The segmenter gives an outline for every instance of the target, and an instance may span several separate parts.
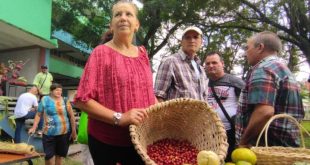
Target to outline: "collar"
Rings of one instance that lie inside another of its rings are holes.
[[[181,49],[179,49],[178,53],[183,61],[185,61],[189,62],[193,59],[190,59],[186,53]],[[197,55],[198,54],[195,54],[193,60],[198,64],[202,63],[201,62],[201,61]]]
[[[277,60],[278,60],[278,59],[277,55],[271,55],[269,56],[268,56],[259,61],[256,65],[253,66],[253,68],[255,68],[264,63],[268,61]]]

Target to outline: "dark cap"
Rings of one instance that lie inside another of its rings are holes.
[[[49,68],[45,65],[41,65],[41,69],[46,69]]]

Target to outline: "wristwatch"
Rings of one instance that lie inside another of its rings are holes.
[[[114,122],[115,125],[119,125],[120,120],[122,116],[122,113],[117,112],[113,114],[113,118]]]

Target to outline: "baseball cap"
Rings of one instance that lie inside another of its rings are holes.
[[[41,65],[41,69],[46,69],[49,68],[45,65]]]
[[[193,26],[191,26],[187,28],[183,31],[182,36],[182,37],[189,31],[194,31],[201,35],[202,35],[202,33],[201,29],[198,29],[200,28]]]

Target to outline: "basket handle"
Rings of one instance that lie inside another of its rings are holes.
[[[302,147],[305,148],[304,135],[303,137],[302,129],[304,130],[306,134],[308,134],[309,137],[310,135],[310,133],[300,124],[299,123],[295,118],[287,114],[278,114],[273,116],[272,116],[269,120],[265,125],[260,133],[256,143],[256,147],[258,147],[259,142],[263,133],[265,132],[265,146],[268,147],[268,139],[267,141],[268,134],[268,130],[270,125],[275,119],[282,118],[286,118],[293,122],[295,124],[296,124],[299,130],[301,138]]]

